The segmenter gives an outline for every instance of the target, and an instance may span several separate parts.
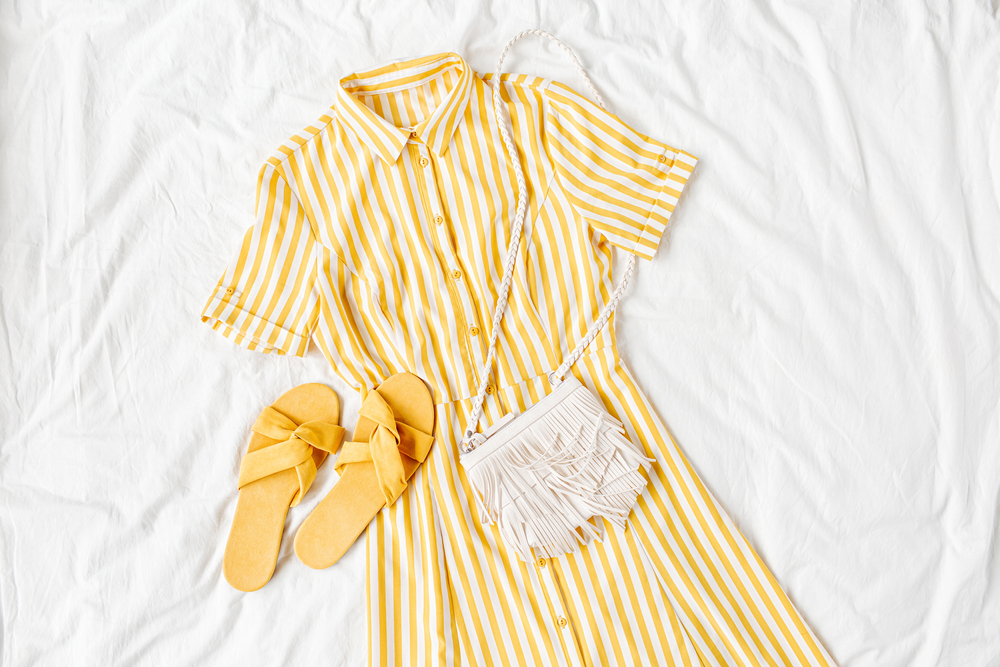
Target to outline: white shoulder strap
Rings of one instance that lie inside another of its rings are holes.
[[[512,45],[522,37],[532,34],[547,38],[567,54],[574,64],[597,103],[606,110],[606,105],[573,51],[553,36],[541,30],[531,29],[517,34],[510,40],[501,53],[493,79],[493,102],[501,137],[511,159],[518,186],[518,199],[504,271],[493,319],[487,355],[481,375],[477,394],[473,401],[473,408],[462,442],[462,451],[471,451],[470,440],[475,433],[482,415],[482,408],[496,351],[496,347],[501,321],[505,312],[527,207],[526,185],[517,150],[508,130],[503,107],[500,77],[504,60]],[[593,323],[584,337],[556,370],[549,374],[549,379],[552,384],[560,383],[584,351],[606,324],[622,296],[635,269],[636,256],[633,252],[628,258],[623,277],[597,320]]]

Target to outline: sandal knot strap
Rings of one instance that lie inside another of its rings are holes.
[[[296,506],[312,484],[317,472],[316,463],[313,457],[313,449],[323,452],[320,462],[329,454],[336,453],[344,437],[344,428],[321,421],[309,421],[300,425],[272,407],[266,407],[252,427],[253,432],[280,441],[272,445],[247,453],[241,462],[238,484],[239,488],[265,477],[295,467],[299,482],[299,489],[290,506]]]
[[[393,410],[376,389],[369,392],[359,412],[360,416],[368,419],[376,424],[368,442],[344,442],[334,470],[341,475],[348,464],[372,461],[387,506],[392,504],[401,494],[407,485],[402,456],[421,463],[425,460],[434,441],[433,436],[396,420]]]

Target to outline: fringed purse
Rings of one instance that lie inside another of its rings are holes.
[[[626,288],[635,267],[635,254],[629,255],[624,275],[604,310],[563,364],[548,376],[554,390],[520,414],[510,413],[484,433],[475,433],[481,416],[502,317],[505,312],[527,205],[526,186],[518,154],[506,124],[499,86],[501,69],[508,50],[519,39],[532,33],[549,39],[569,55],[600,107],[607,108],[572,51],[556,38],[540,30],[527,30],[513,37],[502,52],[493,81],[496,88],[493,98],[501,136],[512,161],[518,187],[518,201],[484,369],[468,427],[463,438],[460,460],[472,486],[482,524],[497,524],[502,539],[526,561],[531,560],[533,551],[550,558],[578,549],[592,539],[601,540],[600,517],[623,530],[629,513],[648,482],[641,470],[648,470],[653,461],[628,439],[622,423],[608,413],[600,400],[568,371],[606,324]]]

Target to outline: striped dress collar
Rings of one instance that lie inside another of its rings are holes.
[[[346,128],[355,135],[388,164],[394,164],[398,159],[411,132],[439,156],[445,155],[455,132],[464,117],[472,92],[474,74],[465,60],[460,56],[451,52],[418,58],[396,61],[371,69],[353,73],[341,79],[336,94],[336,108],[338,117]],[[363,96],[394,92],[421,86],[439,77],[448,70],[455,70],[458,78],[448,91],[443,101],[431,113],[412,128],[399,127],[377,113],[358,98]]]

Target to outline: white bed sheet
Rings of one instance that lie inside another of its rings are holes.
[[[199,312],[252,216],[256,171],[271,149],[324,112],[342,75],[386,60],[455,50],[485,73],[508,38],[523,27],[547,28],[576,49],[613,109],[638,129],[702,158],[657,258],[643,265],[619,318],[625,360],[688,456],[842,666],[1000,665],[1000,555],[997,544],[1000,491],[1000,196],[1000,21],[996,2],[652,2],[381,2],[63,2],[40,0],[0,5],[0,592],[2,596],[2,665],[357,665],[366,662],[364,539],[336,566],[317,573],[297,562],[286,538],[273,581],[253,595],[233,591],[221,576],[222,553],[236,498],[236,474],[250,425],[262,407],[298,382],[324,381],[340,392],[349,429],[359,404],[314,348],[305,359],[255,354],[238,348],[199,322]],[[538,40],[518,45],[507,68],[577,83],[562,56]],[[288,537],[336,479],[327,465],[304,502],[289,513]]]

